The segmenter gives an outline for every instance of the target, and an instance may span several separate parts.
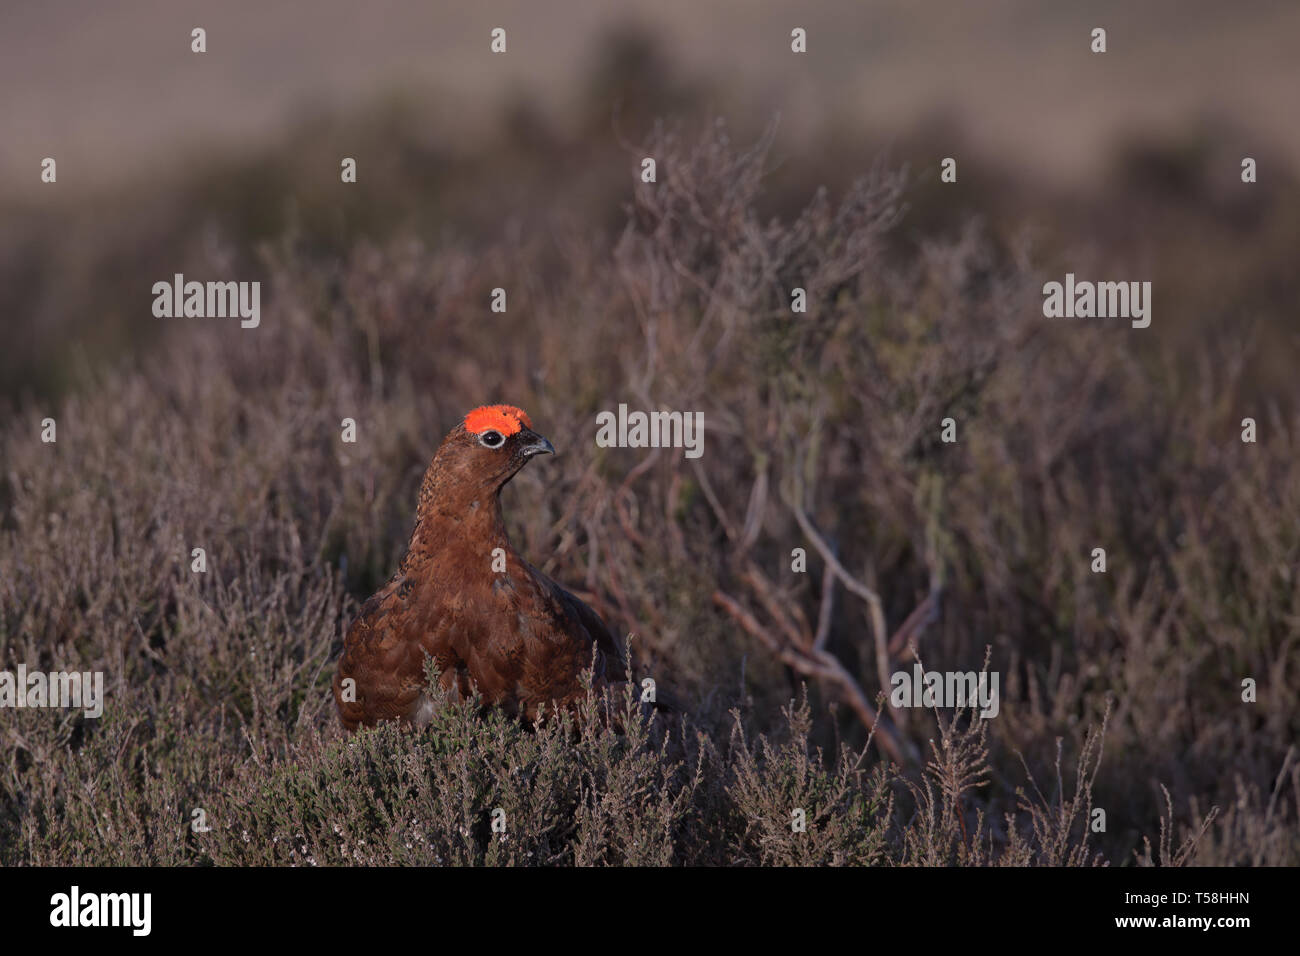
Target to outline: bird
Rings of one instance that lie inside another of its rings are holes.
[[[425,473],[419,490],[415,523],[405,555],[393,577],[363,604],[347,632],[332,688],[341,722],[348,732],[392,720],[407,729],[426,728],[435,714],[434,702],[426,691],[425,662],[432,658],[442,689],[458,700],[477,691],[484,703],[532,725],[541,714],[572,706],[587,693],[582,672],[591,668],[593,689],[626,687],[628,668],[623,640],[586,604],[526,561],[508,540],[499,495],[506,484],[534,457],[556,454],[550,441],[533,430],[530,416],[517,406],[498,404],[474,408],[444,438]]]

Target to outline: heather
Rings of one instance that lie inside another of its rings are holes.
[[[8,864],[1271,865],[1300,863],[1296,623],[1300,618],[1300,475],[1294,381],[1272,373],[1290,315],[1266,298],[1248,303],[1257,325],[1215,325],[1227,306],[1196,292],[1204,272],[1175,281],[1150,330],[1042,318],[1041,282],[1061,276],[1062,247],[973,216],[936,226],[935,186],[884,155],[832,189],[777,171],[774,131],[742,139],[722,124],[650,123],[605,166],[618,206],[539,201],[527,216],[427,236],[399,226],[332,233],[319,186],[298,222],[226,228],[184,255],[187,275],[242,261],[264,281],[262,326],[179,319],[133,327],[143,346],[61,366],[42,390],[12,396],[0,433],[0,668],[103,670],[108,697],[102,720],[67,711],[0,711],[0,860]],[[520,404],[561,453],[522,472],[503,494],[515,547],[631,637],[633,667],[688,702],[681,719],[648,725],[630,699],[617,731],[579,713],[526,729],[470,702],[441,700],[436,724],[421,735],[382,728],[349,738],[340,731],[328,687],[347,623],[402,557],[421,474],[442,435],[467,409],[495,400]],[[918,657],[928,669],[999,672],[1002,698],[996,719],[943,709],[892,709],[880,692]],[[705,412],[704,455],[596,447],[595,416],[619,403]],[[1276,216],[1246,207],[1260,234],[1287,229]],[[637,181],[638,156],[658,156],[659,182]],[[1245,416],[1259,420],[1260,442],[1240,442]],[[45,416],[57,419],[58,443],[39,441]],[[487,308],[496,287],[509,291],[505,314]],[[792,288],[807,291],[807,313],[790,312]],[[339,441],[343,418],[357,422],[357,443]],[[942,419],[955,420],[958,442],[940,442]],[[1107,573],[1090,570],[1095,547],[1107,549]],[[1258,700],[1242,703],[1242,679],[1258,682]],[[208,571],[191,571],[192,549],[202,547]]]

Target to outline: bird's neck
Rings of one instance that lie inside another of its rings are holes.
[[[503,518],[499,489],[467,489],[447,494],[436,489],[430,494],[422,493],[407,555],[433,555],[452,548],[462,551],[468,546],[481,551],[487,561],[495,548],[510,549]]]

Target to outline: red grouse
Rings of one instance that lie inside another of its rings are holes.
[[[532,723],[542,706],[568,705],[583,694],[582,672],[593,665],[596,688],[628,679],[623,644],[592,609],[526,562],[509,544],[502,518],[500,490],[534,455],[555,453],[550,441],[533,431],[528,414],[513,406],[495,405],[474,409],[444,439],[425,474],[419,494],[416,524],[397,573],[365,603],[348,631],[333,688],[342,723],[350,731],[390,719],[421,728],[429,722],[434,706],[425,691],[425,658],[434,660],[444,689],[465,696],[476,686],[486,702]]]

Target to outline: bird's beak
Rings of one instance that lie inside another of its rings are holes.
[[[551,443],[544,437],[530,431],[525,436],[525,442],[520,448],[521,453],[527,458],[542,454],[555,454],[555,450]]]

